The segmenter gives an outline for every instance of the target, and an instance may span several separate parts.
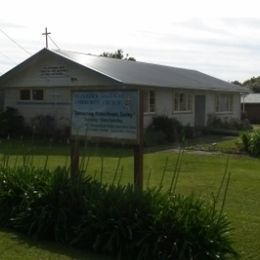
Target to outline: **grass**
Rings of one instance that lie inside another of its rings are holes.
[[[234,228],[234,238],[236,247],[241,255],[241,259],[251,260],[255,260],[259,259],[260,251],[260,204],[259,200],[260,196],[260,159],[239,155],[230,155],[230,164],[229,168],[232,174],[230,186],[225,207],[225,211],[232,223]],[[184,194],[188,194],[193,193],[197,196],[207,199],[212,197],[212,193],[216,193],[225,169],[227,154],[200,154],[196,152],[185,152],[183,158],[180,176],[177,186],[177,192]],[[115,182],[126,183],[133,183],[133,167],[132,150],[109,148],[110,147],[101,148],[97,146],[86,149],[81,148],[81,153],[85,155],[85,161],[84,168],[87,168],[87,173],[97,179],[101,179],[101,159],[104,163],[102,182],[111,182],[113,178],[117,162],[120,162],[120,170],[116,178]],[[10,140],[4,141],[0,144],[0,154],[9,154],[9,164],[22,164],[24,160],[31,161],[32,164],[39,167],[44,166],[47,160],[47,167],[55,167],[59,165],[69,164],[68,156],[69,154],[69,145],[57,145],[27,141],[19,142]],[[163,189],[169,188],[178,153],[175,151],[161,151],[159,152],[146,152],[144,158],[144,185],[146,188],[149,178],[149,187],[158,186],[164,172]],[[74,257],[69,254],[64,256],[63,249],[54,254],[53,259],[71,259],[66,257]],[[38,251],[45,257],[40,259],[49,259],[44,254],[52,254],[47,247],[45,252]],[[29,247],[24,243],[17,243],[14,252],[20,246],[23,248]],[[234,138],[232,139],[221,140],[225,145],[229,146],[228,142],[234,142]],[[82,259],[103,259],[101,258],[83,258]],[[28,153],[27,159],[22,155]],[[33,153],[33,157],[29,157],[29,153]],[[2,236],[5,232],[0,234],[0,241]],[[0,252],[3,251],[0,244]],[[61,255],[56,258],[55,254]],[[11,259],[18,259],[14,257]]]
[[[210,135],[212,136],[209,136],[197,138],[188,143],[185,148],[189,149],[190,150],[199,150],[213,152],[235,153],[239,153],[239,137],[235,136]]]
[[[52,260],[57,260],[55,259],[64,260],[74,259],[97,260],[108,260],[111,258],[98,256],[93,254],[87,254],[77,250],[60,245],[48,242],[38,242],[28,238],[22,235],[16,234],[7,230],[0,230],[0,259],[9,260],[34,260],[38,259],[45,260],[45,259]]]

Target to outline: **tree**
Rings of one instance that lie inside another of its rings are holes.
[[[129,54],[124,55],[124,53],[122,49],[119,49],[114,52],[104,52],[99,56],[113,58],[117,59],[126,60],[136,61],[137,60],[133,57],[130,57]]]
[[[249,87],[252,91],[256,93],[260,93],[260,76],[256,77],[252,77],[251,79],[244,81],[242,85],[245,86]]]
[[[236,81],[232,81],[231,83],[239,86],[242,86],[242,83],[238,82],[240,81],[234,80]]]

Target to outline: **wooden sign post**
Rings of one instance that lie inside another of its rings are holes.
[[[141,89],[139,92],[139,122],[138,126],[139,136],[139,142],[138,144],[134,146],[134,182],[135,190],[138,191],[142,191],[143,189],[143,135],[144,133],[143,128],[144,124],[143,123],[144,119],[143,114],[144,114],[143,101],[143,92]]]
[[[75,177],[79,176],[79,159],[80,155],[79,144],[79,140],[72,138],[71,137],[70,144],[70,158],[71,164],[70,168],[71,178],[75,178]]]

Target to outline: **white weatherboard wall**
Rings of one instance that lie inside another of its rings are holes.
[[[31,119],[39,115],[51,115],[56,119],[59,126],[66,126],[70,124],[71,102],[70,99],[70,89],[62,88],[44,89],[44,101],[19,101],[19,89],[13,88],[6,90],[5,101],[5,107],[12,107],[18,109],[19,111],[24,117],[27,122],[30,123]]]
[[[43,86],[44,88],[57,86],[58,87],[72,87],[93,86],[105,86],[111,84],[111,80],[92,70],[80,66],[56,56],[49,56],[47,57],[41,57],[38,61],[34,63],[28,68],[24,72],[22,71],[16,75],[16,76],[9,80],[7,88],[16,87],[34,87],[38,88]],[[60,76],[54,73],[59,73],[58,70],[61,69]]]
[[[153,116],[164,115],[173,118],[175,118],[180,121],[183,125],[187,125],[194,126],[195,110],[195,95],[205,95],[206,99],[205,124],[207,122],[210,115],[214,115],[222,119],[229,119],[233,118],[240,119],[241,108],[240,105],[240,94],[236,93],[232,94],[233,96],[233,107],[232,112],[224,113],[216,113],[215,108],[215,98],[216,94],[226,94],[220,92],[198,91],[194,91],[184,90],[192,94],[192,112],[173,112],[173,89],[164,89],[154,88],[156,99],[156,113],[145,113],[144,118],[144,126],[147,127],[152,121]]]
[[[52,115],[57,121],[58,125],[69,125],[71,116],[71,90],[75,89],[96,88],[100,86],[105,87],[109,85],[111,86],[111,80],[91,70],[86,69],[60,58],[61,57],[53,56],[47,58],[43,57],[24,71],[22,71],[8,81],[8,84],[4,87],[5,95],[4,107],[13,107],[18,109],[24,117],[28,124],[32,118],[39,115]],[[21,89],[44,89],[44,99],[40,101],[32,100],[24,101],[20,100],[19,93]],[[61,75],[54,75],[61,68],[62,72]],[[47,73],[54,73],[51,75],[47,75]]]
[[[19,101],[19,92],[20,88],[10,88],[5,91],[5,107],[10,106],[18,109],[29,123],[32,117],[39,115],[52,115],[57,121],[58,125],[69,125],[71,116],[71,88],[59,87],[55,87],[51,88],[44,88],[44,101]],[[194,105],[195,95],[206,95],[206,105],[205,122],[207,122],[209,115],[214,115],[222,119],[233,118],[240,119],[240,94],[233,94],[233,111],[229,113],[215,113],[215,92],[198,92],[192,91],[193,99],[192,112],[173,112],[173,89],[155,89],[156,103],[156,113],[145,113],[144,118],[144,127],[147,127],[151,123],[154,116],[163,115],[177,119],[184,125],[194,126],[194,113],[195,109]],[[86,86],[85,89],[89,89]]]
[[[144,126],[147,127],[152,121],[153,116],[164,115],[162,116],[167,116],[171,118],[175,118],[180,121],[183,125],[194,125],[194,108],[191,113],[173,113],[173,89],[156,88],[155,90],[154,88],[156,100],[155,109],[155,113],[145,113],[144,118]]]
[[[210,92],[208,93],[207,94],[207,98],[206,105],[207,117],[211,115],[214,115],[219,118],[224,119],[232,119],[230,118],[240,119],[241,115],[241,104],[240,100],[241,98],[239,93],[233,93],[233,103],[232,112],[216,112],[215,109],[215,98],[216,94],[225,94],[227,93],[222,93]]]

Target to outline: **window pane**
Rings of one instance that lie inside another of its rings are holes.
[[[144,112],[148,113],[151,112],[155,112],[155,92],[153,91],[146,90],[148,91],[144,91]]]
[[[216,111],[219,112],[230,112],[232,111],[233,97],[230,95],[217,95],[215,101],[216,99]]]
[[[187,93],[181,93],[175,92],[174,95],[174,111],[192,111],[192,95]]]
[[[150,107],[150,112],[155,112],[155,92],[154,91],[150,91],[149,93],[150,95],[150,99],[149,97],[150,105],[149,103]]]
[[[43,100],[43,90],[32,90],[32,99],[35,100]]]
[[[192,97],[190,93],[188,96],[188,99],[187,110],[190,111],[192,110]]]
[[[147,91],[142,92],[144,93],[144,99],[143,97],[144,103],[144,112],[149,112],[149,104],[148,100],[149,96],[149,92]]]
[[[20,90],[20,100],[30,100],[30,90]]]

